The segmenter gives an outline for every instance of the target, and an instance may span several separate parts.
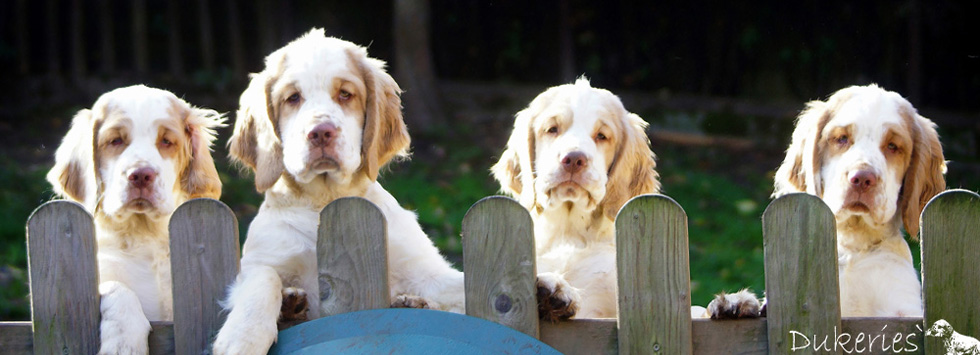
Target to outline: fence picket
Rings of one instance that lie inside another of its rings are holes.
[[[768,300],[767,317],[769,352],[777,354],[791,353],[794,343],[793,331],[808,335],[833,336],[841,331],[841,324],[835,218],[832,212],[818,197],[802,193],[783,195],[770,203],[763,215],[764,258],[766,287]]]
[[[493,196],[482,199],[472,206],[465,216],[462,223],[464,265],[465,269],[466,309],[467,315],[486,319],[512,328],[536,338],[539,334],[535,284],[536,274],[533,223],[526,209],[514,200],[503,196]]]
[[[51,201],[37,208],[28,220],[27,235],[31,306],[33,325],[33,352],[39,354],[95,354],[99,348],[100,297],[98,293],[98,272],[96,256],[96,242],[93,218],[80,204],[68,201]]]
[[[226,287],[234,280],[239,271],[240,248],[237,219],[229,207],[217,200],[201,198],[187,201],[175,210],[169,222],[174,311],[174,321],[173,334],[176,353],[189,354],[201,353],[210,349],[211,342],[223,323],[225,316],[218,302],[223,298]]]
[[[921,216],[921,243],[923,295],[925,304],[924,329],[932,326],[936,320],[945,319],[957,332],[974,337],[980,337],[980,300],[975,295],[980,288],[980,263],[976,262],[977,251],[980,250],[980,195],[966,190],[950,190],[937,195],[926,206]],[[942,348],[942,338],[926,336],[925,345],[927,352],[933,353]]]
[[[619,315],[618,345],[620,353],[629,354],[690,354],[693,349],[690,290],[690,276],[687,219],[686,213],[673,199],[662,195],[642,195],[632,199],[622,208],[616,220]]]
[[[358,197],[348,197],[335,200],[321,211],[317,245],[321,310],[320,316],[325,316],[354,311],[390,307],[390,302],[388,278],[387,237],[386,220],[381,211],[371,201]]]

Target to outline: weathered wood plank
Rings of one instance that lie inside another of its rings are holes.
[[[536,272],[533,223],[526,209],[514,200],[503,196],[492,196],[483,199],[472,206],[462,221],[463,251],[465,271],[466,307],[467,315],[481,318],[513,328],[535,338],[539,337],[535,282]]]
[[[540,323],[540,340],[564,354],[583,354],[594,355],[605,354],[614,355],[618,353],[617,321],[613,319],[573,319],[556,323],[544,322]]]
[[[15,355],[25,354],[26,355],[33,354],[33,338],[32,325],[30,321],[20,321],[16,322],[0,322],[0,354]]]
[[[764,256],[768,306],[768,316],[769,352],[774,353],[790,353],[793,346],[793,332],[822,335],[838,333],[841,326],[835,219],[828,207],[817,197],[800,192],[783,196],[770,203],[763,215]]]
[[[386,220],[381,211],[370,201],[357,197],[348,197],[335,200],[321,211],[317,245],[321,310],[321,316],[325,316],[368,309],[386,308],[390,306],[388,275],[387,240]]]
[[[662,195],[644,195],[633,198],[621,210],[616,220],[619,315],[619,352],[627,354],[649,354],[654,353],[677,354],[690,354],[692,350],[692,329],[690,311],[690,277],[687,218],[686,213],[673,199]]]
[[[841,338],[841,349],[863,354],[895,354],[895,335],[901,335],[903,339],[898,342],[898,353],[924,354],[922,318],[843,318],[843,333],[849,334],[850,338]],[[767,326],[765,318],[732,321],[714,321],[706,319],[693,319],[692,326],[694,345],[694,354],[767,354]],[[540,327],[541,340],[565,354],[618,354],[617,325],[615,319],[574,319],[556,323],[542,323]],[[32,354],[31,322],[0,322],[0,354]],[[150,354],[173,354],[173,328],[171,322],[152,322],[152,331],[150,335]],[[857,343],[859,335],[861,342]],[[814,338],[809,334],[808,339]],[[796,353],[803,353],[802,349]]]
[[[78,203],[67,201],[53,201],[44,204],[34,211],[27,224],[28,263],[30,279],[30,290],[33,326],[33,352],[40,354],[68,353],[73,354],[95,354],[99,348],[100,298],[97,287],[98,271],[96,256],[96,240],[92,216]]]
[[[196,354],[208,351],[213,338],[224,322],[225,315],[218,302],[224,295],[226,288],[235,278],[239,271],[240,246],[237,220],[230,208],[218,200],[202,198],[187,201],[175,210],[170,219],[170,241],[174,310],[174,346],[177,353]]]
[[[950,190],[937,195],[926,206],[921,217],[921,264],[925,308],[924,312],[925,327],[931,327],[937,320],[945,319],[957,332],[980,338],[980,299],[975,295],[980,288],[980,265],[977,261],[977,254],[980,249],[980,197],[975,193],[964,190]],[[933,352],[943,348],[940,338],[929,337],[926,342],[926,348]]]

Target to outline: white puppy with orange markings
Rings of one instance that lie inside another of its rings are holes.
[[[647,124],[638,116],[627,111],[617,96],[605,90],[591,87],[589,81],[583,78],[571,84],[552,87],[534,99],[527,108],[517,114],[513,132],[499,162],[491,169],[503,190],[517,198],[530,212],[534,222],[538,276],[539,315],[544,319],[553,321],[574,316],[580,318],[604,318],[617,316],[616,256],[614,219],[622,205],[632,197],[642,194],[657,193],[660,185],[654,159],[645,130]]]
[[[91,109],[82,110],[74,117],[71,128],[56,152],[55,165],[46,176],[57,194],[80,203],[95,216],[101,300],[101,354],[147,354],[147,338],[150,328],[149,321],[172,320],[173,315],[170,255],[168,226],[170,215],[183,202],[196,197],[220,198],[221,186],[210,152],[210,147],[215,137],[215,128],[223,126],[224,118],[215,111],[193,107],[169,92],[139,85],[114,90],[102,95]]]
[[[379,206],[387,221],[388,237],[389,282],[393,306],[433,308],[457,312],[464,312],[463,274],[451,267],[421,229],[414,213],[404,209],[376,180],[380,168],[394,158],[406,155],[410,140],[401,113],[400,89],[379,60],[368,57],[365,48],[343,40],[325,37],[323,30],[315,29],[266,57],[266,70],[253,76],[249,86],[242,95],[234,133],[229,143],[231,157],[254,170],[257,190],[265,193],[265,199],[249,228],[241,262],[241,272],[231,288],[225,306],[231,310],[213,346],[215,354],[265,354],[276,339],[280,311],[308,309],[308,314],[299,317],[318,318],[320,310],[316,247],[319,213],[330,202],[340,197],[361,196]],[[283,312],[284,317],[296,316]]]
[[[918,114],[914,107],[897,93],[884,90],[875,85],[847,87],[836,92],[826,101],[812,101],[800,115],[785,160],[776,172],[774,197],[794,192],[803,192],[820,197],[834,214],[836,219],[841,307],[841,314],[846,317],[893,316],[919,317],[923,314],[921,287],[909,247],[902,235],[902,226],[914,238],[918,237],[920,215],[926,203],[945,188],[945,161],[934,123]],[[741,301],[727,302],[729,309],[709,306],[709,311],[722,314],[739,305]]]

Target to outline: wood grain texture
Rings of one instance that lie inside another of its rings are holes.
[[[849,350],[853,353],[870,354],[924,354],[922,318],[843,318],[842,322],[843,332],[851,336],[848,343],[838,347],[842,350]],[[715,321],[707,319],[695,319],[692,323],[694,343],[694,354],[712,355],[717,354],[768,354],[767,331],[767,322],[765,318],[753,319]],[[616,319],[573,319],[557,323],[542,323],[540,328],[541,340],[563,354],[577,355],[618,354]],[[0,354],[32,354],[31,322],[0,322]],[[150,354],[173,354],[173,328],[171,322],[152,322],[152,331],[150,335]],[[896,351],[894,336],[901,333],[904,343],[900,342]],[[860,344],[855,343],[859,334],[864,334]]]
[[[40,354],[95,354],[99,348],[100,297],[97,289],[98,271],[96,256],[96,241],[92,216],[78,203],[67,201],[53,201],[40,206],[33,213],[27,223],[28,261],[33,328],[33,352]]]
[[[354,311],[390,307],[390,301],[388,277],[387,238],[386,219],[377,206],[365,199],[357,197],[348,197],[335,200],[321,211],[317,246],[321,308],[321,316],[326,316]]]
[[[644,195],[633,198],[621,210],[616,220],[619,315],[619,352],[625,354],[690,354],[692,350],[692,329],[690,311],[690,277],[687,218],[683,209],[671,198],[661,195]]]
[[[176,353],[195,354],[210,350],[212,340],[224,322],[225,315],[219,302],[224,296],[226,289],[234,280],[239,271],[240,246],[237,219],[229,207],[217,200],[201,198],[187,201],[175,210],[170,219],[170,241],[174,310],[174,344]]]
[[[980,287],[980,264],[977,260],[977,256],[980,251],[980,197],[975,193],[964,190],[949,190],[936,196],[926,205],[921,217],[921,264],[925,309],[925,328],[931,327],[937,320],[945,319],[957,332],[980,338],[980,299],[976,294]],[[941,339],[934,337],[927,337],[926,348],[931,352],[943,349]]]
[[[482,199],[472,206],[462,221],[463,251],[465,270],[465,306],[467,315],[492,321],[515,329],[535,338],[539,336],[535,283],[536,279],[535,246],[532,221],[526,209],[514,200],[503,196],[493,196]]]
[[[768,304],[768,317],[769,351],[773,353],[790,353],[793,346],[794,332],[805,334],[836,334],[841,328],[841,324],[835,219],[829,208],[817,197],[800,192],[779,197],[769,205],[763,215],[765,275]]]

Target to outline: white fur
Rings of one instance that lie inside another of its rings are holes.
[[[56,153],[56,166],[47,174],[57,193],[82,203],[95,217],[97,239],[102,318],[100,354],[146,353],[149,322],[172,320],[173,315],[168,226],[170,215],[177,206],[188,199],[200,195],[216,198],[221,189],[207,148],[213,140],[214,128],[222,125],[223,118],[214,111],[194,108],[167,91],[140,86],[133,86],[114,90],[101,96],[91,110],[83,110],[74,118],[72,127]],[[204,181],[210,185],[200,187],[211,191],[203,194],[186,190],[180,178],[200,166],[196,163],[211,164]],[[139,168],[149,169],[157,174],[149,188],[144,190],[134,187],[127,178]],[[162,140],[175,144],[168,151]]]
[[[370,107],[372,102],[367,96],[380,100],[398,100],[397,95],[386,95],[368,87],[357,68],[351,66],[351,57],[369,69],[374,81],[389,81],[395,94],[398,89],[379,61],[367,58],[365,49],[349,42],[325,37],[322,30],[314,30],[270,55],[266,60],[267,70],[253,78],[255,89],[261,91],[268,72],[277,72],[270,92],[274,100],[287,97],[295,90],[303,99],[295,106],[284,103],[278,117],[272,117],[280,126],[282,153],[274,153],[279,140],[270,126],[257,127],[255,149],[282,155],[283,174],[265,192],[265,200],[249,228],[241,262],[241,272],[231,288],[225,306],[231,311],[214,344],[215,354],[264,354],[276,339],[276,325],[284,286],[304,289],[308,296],[310,318],[321,316],[316,260],[316,244],[319,213],[328,203],[340,197],[361,196],[377,205],[387,220],[388,240],[389,282],[392,300],[403,293],[424,297],[431,308],[459,312],[464,312],[463,274],[450,266],[421,229],[414,213],[404,209],[365,169],[371,147],[361,146],[368,134],[363,132],[372,116],[363,107]],[[338,138],[324,151],[336,164],[316,167],[317,157],[307,137],[312,127],[328,121],[339,128]],[[253,105],[261,115],[266,107],[265,95],[250,88],[243,95],[235,135],[230,143],[233,149],[247,135],[242,126]],[[351,88],[354,99],[345,103],[337,96],[335,84],[338,78]],[[274,155],[260,155],[254,163],[264,170],[261,161],[274,161]],[[397,109],[397,126],[404,127],[398,102],[394,102]],[[370,144],[384,144],[376,139]],[[404,146],[408,144],[406,132]]]
[[[608,91],[591,87],[589,81],[583,78],[572,84],[553,87],[542,93],[524,110],[518,113],[508,147],[493,170],[504,191],[513,195],[530,210],[534,225],[539,286],[553,292],[555,297],[569,304],[577,318],[598,318],[617,317],[616,247],[613,218],[627,198],[640,194],[658,192],[659,186],[654,169],[653,157],[645,131],[646,123],[637,116],[627,112],[617,97]],[[618,197],[622,200],[604,206],[608,186],[633,184],[632,179],[643,179],[640,189]],[[562,160],[572,152],[582,153],[587,164],[583,170],[571,174],[562,168]],[[611,181],[615,170],[629,171],[633,167],[641,161],[649,171],[618,181]],[[635,150],[637,154],[628,157],[625,152]],[[614,160],[621,162],[613,167]]]

